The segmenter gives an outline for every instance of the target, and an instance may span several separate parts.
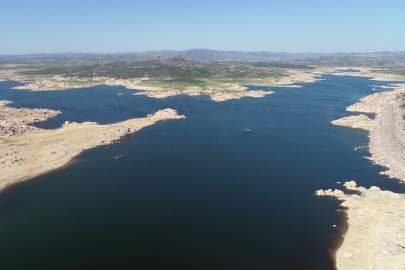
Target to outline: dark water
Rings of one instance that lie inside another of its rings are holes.
[[[353,151],[355,147],[367,145],[367,133],[361,130],[332,126],[329,121],[352,114],[345,111],[347,106],[374,92],[371,85],[388,85],[388,82],[369,81],[365,78],[324,75],[325,80],[309,84],[302,84],[303,88],[283,88],[251,87],[251,88],[277,91],[263,98],[245,98],[217,103],[204,96],[193,97],[183,96],[160,99],[132,95],[133,91],[120,87],[99,86],[90,88],[63,91],[33,92],[9,90],[16,82],[0,82],[0,100],[13,100],[16,107],[38,107],[63,110],[63,114],[38,125],[44,128],[57,128],[65,121],[112,123],[136,117],[143,117],[160,109],[171,107],[186,115],[186,119],[162,121],[124,138],[120,144],[99,147],[85,152],[63,168],[8,188],[0,194],[0,269],[334,269],[329,250],[339,237],[339,231],[331,225],[343,226],[344,216],[338,209],[339,202],[330,198],[317,198],[312,194],[319,188],[342,188],[335,182],[353,180],[366,187],[374,185],[398,192],[405,192],[404,185],[378,174],[383,168],[372,164],[362,157],[369,154],[366,150]],[[115,160],[117,154],[123,155],[123,159]],[[245,133],[244,128],[250,128],[251,133]]]

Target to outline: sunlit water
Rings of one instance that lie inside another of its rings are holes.
[[[134,91],[119,87],[100,86],[62,91],[31,92],[10,89],[20,83],[12,82],[0,82],[0,100],[13,100],[16,107],[60,109],[63,114],[36,125],[43,128],[58,128],[66,121],[92,121],[107,124],[147,115],[160,109],[174,108],[187,119],[161,121],[134,134],[123,138],[121,143],[100,147],[84,152],[65,167],[8,188],[0,193],[0,269],[301,269],[334,269],[329,250],[339,237],[339,229],[331,226],[337,223],[339,228],[344,222],[344,214],[336,211],[340,202],[331,198],[318,198],[313,195],[317,189],[342,188],[337,182],[354,180],[360,185],[367,187],[374,185],[397,192],[404,192],[404,185],[378,174],[383,168],[372,164],[362,157],[369,155],[366,149],[354,151],[355,147],[366,146],[368,142],[367,133],[361,130],[334,126],[329,121],[352,115],[344,109],[366,95],[374,93],[372,85],[388,85],[388,82],[370,81],[366,78],[324,75],[324,80],[294,88],[249,87],[253,90],[271,90],[277,93],[261,98],[245,98],[216,103],[207,96],[188,97],[183,95],[164,99],[157,99],[131,95]],[[115,160],[116,155],[123,155],[123,159]],[[249,128],[252,132],[244,133],[245,128]]]

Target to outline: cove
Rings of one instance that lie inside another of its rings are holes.
[[[376,186],[396,192],[404,192],[404,185],[378,174],[383,168],[373,165],[362,156],[369,156],[366,150],[353,151],[355,147],[368,145],[367,131],[333,126],[330,121],[353,114],[344,109],[366,95],[374,93],[372,85],[387,85],[391,82],[368,81],[369,78],[323,75],[324,80],[308,84],[301,84],[302,88],[281,88],[250,86],[251,90],[271,90],[277,93],[260,98],[245,98],[216,103],[205,96],[190,97],[182,95],[165,99],[158,99],[131,95],[134,91],[119,87],[100,86],[62,91],[33,92],[10,90],[19,83],[11,82],[0,83],[0,99],[14,101],[14,107],[38,107],[62,110],[63,114],[37,125],[43,128],[58,128],[66,121],[112,123],[136,117],[143,117],[160,109],[171,108],[185,115],[187,119],[162,121],[124,138],[117,144],[98,147],[85,152],[64,167],[28,181],[13,185],[0,193],[0,268],[5,269],[334,269],[329,250],[339,238],[339,231],[331,225],[342,226],[345,216],[337,210],[340,202],[334,199],[314,197],[315,190],[322,188],[340,188],[339,182],[353,180],[365,187]],[[115,160],[117,154],[123,155],[123,159]],[[245,133],[244,128],[249,128],[251,132]]]

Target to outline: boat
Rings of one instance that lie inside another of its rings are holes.
[[[251,131],[249,130],[251,129],[247,128],[246,127],[245,132],[249,133]]]

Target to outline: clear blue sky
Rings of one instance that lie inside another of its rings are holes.
[[[193,48],[204,48],[216,50],[260,51],[281,52],[361,52],[386,51],[405,51],[405,0],[323,0],[270,0],[266,1],[256,0],[245,1],[233,0],[214,0],[194,1],[174,0],[170,1],[156,0],[139,1],[119,0],[112,1],[100,0],[95,1],[85,0],[0,0],[0,55],[13,54],[72,52],[92,52],[96,53],[135,52],[151,50],[185,50]]]

